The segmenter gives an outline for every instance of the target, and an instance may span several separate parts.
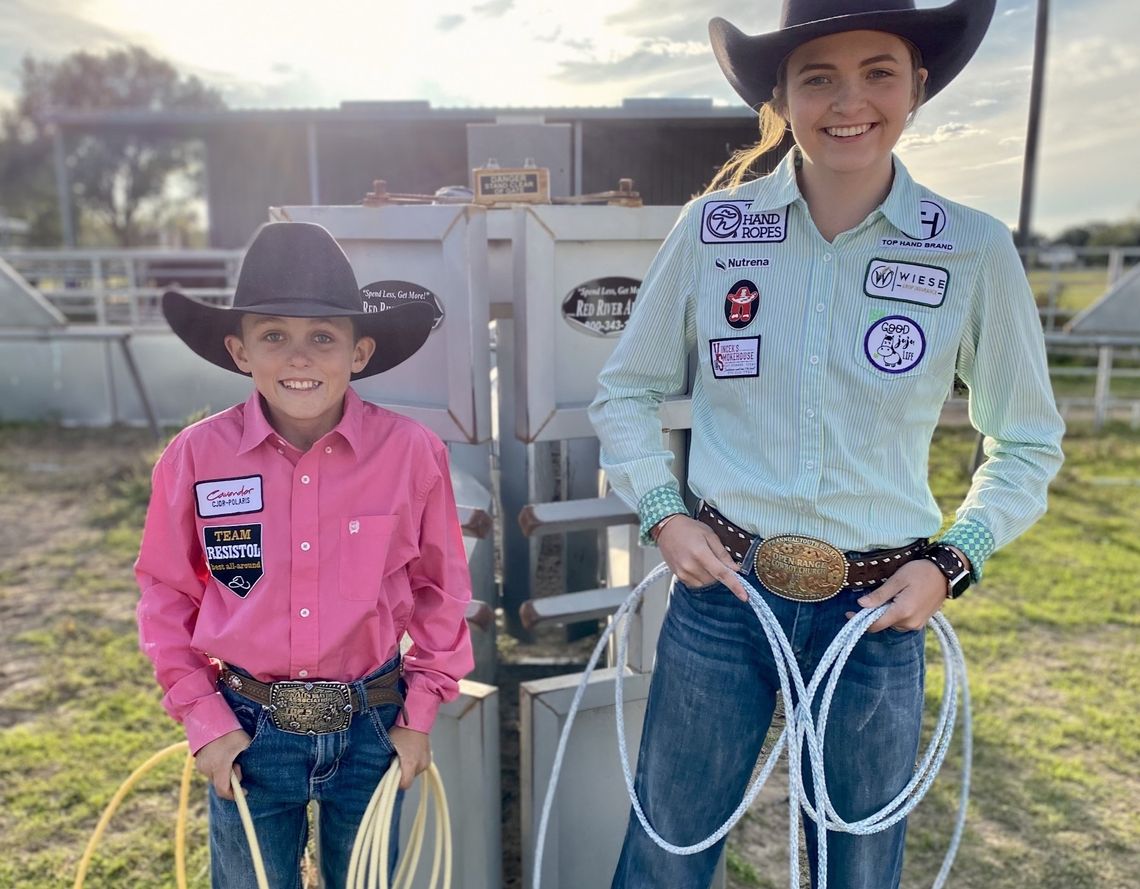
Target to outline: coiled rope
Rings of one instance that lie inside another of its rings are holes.
[[[435,820],[434,860],[428,889],[449,889],[452,872],[452,835],[445,790],[438,770],[433,762],[423,775],[424,783],[416,816],[409,834],[408,847],[400,862],[394,882],[390,884],[387,864],[390,846],[390,832],[400,777],[399,758],[394,759],[374,792],[357,833],[352,852],[346,889],[411,889],[423,846],[429,796],[434,800]],[[186,755],[181,777],[175,841],[175,876],[178,889],[186,889],[186,833],[191,782],[194,771],[194,757],[190,755],[187,741],[173,744],[154,754],[137,768],[122,784],[105,807],[80,861],[73,889],[82,889],[95,851],[113,816],[131,789],[159,763],[177,754]],[[231,785],[248,843],[259,889],[270,889],[258,841],[244,792],[235,773],[231,772]]]
[[[791,645],[767,603],[745,577],[739,577],[748,594],[749,602],[773,651],[785,707],[785,727],[734,813],[706,839],[689,846],[676,846],[660,836],[647,819],[635,789],[625,735],[621,665],[625,663],[631,622],[622,619],[637,609],[646,590],[670,571],[664,562],[652,570],[621,605],[595,647],[577,688],[560,738],[541,815],[534,862],[533,889],[539,889],[545,841],[553,800],[572,726],[590,678],[615,628],[624,623],[618,639],[615,703],[619,754],[631,805],[642,827],[658,846],[674,854],[687,855],[703,851],[721,840],[750,807],[786,749],[789,761],[789,831],[790,887],[799,888],[799,839],[801,809],[817,826],[818,889],[827,889],[827,831],[867,835],[888,829],[909,814],[926,794],[946,756],[953,733],[956,712],[961,699],[964,741],[959,810],[947,853],[932,888],[943,889],[964,832],[972,758],[972,727],[969,691],[964,654],[949,621],[939,612],[929,622],[943,654],[944,680],[939,716],[930,742],[907,786],[890,802],[867,818],[852,822],[844,821],[833,808],[826,786],[823,750],[828,716],[841,671],[860,638],[889,605],[862,610],[844,626],[831,643],[806,686]],[[805,742],[815,794],[811,804],[803,779],[802,750]],[[812,716],[813,704],[822,690],[817,717]]]

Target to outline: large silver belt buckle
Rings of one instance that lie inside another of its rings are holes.
[[[846,585],[849,565],[842,552],[824,541],[800,535],[781,535],[764,539],[755,553],[754,563],[757,576],[767,589],[784,598],[804,602],[819,602],[833,597]]]
[[[352,711],[350,688],[347,683],[327,681],[304,682],[300,681],[281,681],[270,684],[270,715],[277,727],[285,732],[308,735],[321,734],[342,731],[349,727]]]

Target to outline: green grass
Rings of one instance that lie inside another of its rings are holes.
[[[1093,268],[1089,269],[1067,270],[1059,271],[1055,274],[1050,270],[1033,270],[1028,273],[1028,279],[1039,306],[1049,305],[1051,291],[1055,287],[1059,288],[1057,303],[1058,308],[1074,313],[1086,308],[1106,292],[1107,286],[1107,268]]]
[[[1098,437],[1076,428],[1066,440],[1067,462],[1052,490],[1050,513],[1027,534],[992,558],[982,585],[946,608],[968,655],[975,711],[975,768],[968,831],[950,883],[956,889],[1137,889],[1140,881],[1140,616],[1136,588],[1140,572],[1140,434],[1117,425]],[[135,593],[131,574],[153,446],[143,436],[114,432],[77,434],[0,426],[0,482],[10,509],[25,509],[21,534],[34,543],[0,552],[0,662],[6,682],[0,696],[0,887],[51,889],[72,884],[78,859],[102,808],[125,777],[150,754],[182,736],[162,710],[149,664],[137,650],[133,617]],[[171,761],[147,778],[121,809],[99,851],[87,887],[173,887],[173,831],[179,766]],[[944,773],[912,819],[904,887],[929,887],[946,846],[957,802],[957,743]],[[940,429],[931,458],[932,487],[948,517],[967,488],[974,435],[968,430]],[[196,779],[191,807],[190,886],[207,886],[203,786]],[[786,876],[764,873],[734,848],[727,861],[733,886],[784,886]],[[43,540],[34,517],[38,501],[75,513],[66,531]],[[35,459],[60,465],[58,472],[32,472],[10,457],[43,440]],[[930,697],[940,693],[940,657],[930,643]],[[114,465],[92,473],[80,457],[114,453]]]
[[[990,559],[983,584],[947,608],[968,657],[975,716],[975,766],[967,836],[955,867],[952,885],[967,887],[1113,887],[1140,887],[1140,667],[1140,612],[1134,590],[1140,571],[1140,546],[1135,527],[1140,511],[1140,437],[1119,427],[1098,438],[1078,429],[1066,439],[1068,459],[1051,491],[1049,514],[1028,533]],[[957,781],[946,774],[912,819],[907,886],[929,885],[944,852],[957,803]],[[974,435],[966,430],[943,430],[931,460],[933,491],[948,514],[964,492]],[[941,692],[941,662],[936,647],[930,648],[929,694],[936,699]]]

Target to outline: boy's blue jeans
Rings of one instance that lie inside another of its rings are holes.
[[[354,713],[347,731],[310,736],[281,732],[263,707],[222,686],[221,691],[253,743],[236,760],[242,771],[242,784],[257,834],[269,884],[274,889],[301,889],[300,865],[308,834],[307,805],[311,799],[320,802],[319,830],[321,870],[325,886],[334,889],[346,886],[348,865],[357,830],[371,796],[395,755],[388,733],[400,712],[394,704]],[[235,802],[218,798],[211,784],[209,792],[211,875],[213,889],[256,889],[257,884],[247,840]],[[396,864],[399,814],[404,792],[399,791],[391,834],[390,880]],[[396,665],[396,658],[356,684],[361,695],[363,682]]]
[[[648,819],[660,835],[677,846],[698,843],[721,825],[738,805],[750,779],[773,714],[779,682],[770,647],[754,612],[719,583],[692,591],[676,580],[657,650],[636,774],[636,788]],[[824,750],[829,795],[839,815],[849,821],[867,817],[895,797],[912,776],[919,743],[924,693],[924,632],[888,630],[862,637],[841,674],[830,712]],[[612,889],[708,889],[725,840],[697,855],[675,856],[655,846],[632,812]],[[828,832],[828,889],[897,889],[901,875],[906,821],[868,837]],[[859,612],[858,592],[845,591],[821,603],[796,603],[769,593],[750,570],[745,576],[770,605],[793,648],[806,683],[832,639],[846,621],[845,612]],[[815,825],[804,818],[812,885],[817,885]],[[786,836],[786,824],[781,817],[770,825],[771,830]]]

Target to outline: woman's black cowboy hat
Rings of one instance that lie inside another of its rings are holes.
[[[841,32],[868,30],[889,32],[912,42],[922,54],[922,65],[928,69],[926,96],[931,97],[940,91],[961,71],[980,45],[994,12],[996,0],[957,0],[945,6],[931,9],[917,9],[913,0],[784,0],[779,31],[749,37],[723,18],[713,18],[709,24],[710,39],[715,56],[729,82],[754,110],[771,99],[780,64],[798,46],[813,39]]]
[[[227,370],[240,373],[224,344],[226,335],[240,333],[240,315],[247,313],[287,317],[316,318],[339,317],[352,318],[358,336],[372,337],[378,345],[369,363],[351,379],[359,379],[389,370],[413,355],[425,342],[434,322],[434,311],[429,304],[412,303],[377,312],[366,312],[359,287],[347,256],[325,228],[317,224],[300,222],[280,222],[263,224],[248,247],[241,266],[232,307],[220,308],[204,304],[173,290],[163,293],[162,310],[171,328],[196,354]]]

